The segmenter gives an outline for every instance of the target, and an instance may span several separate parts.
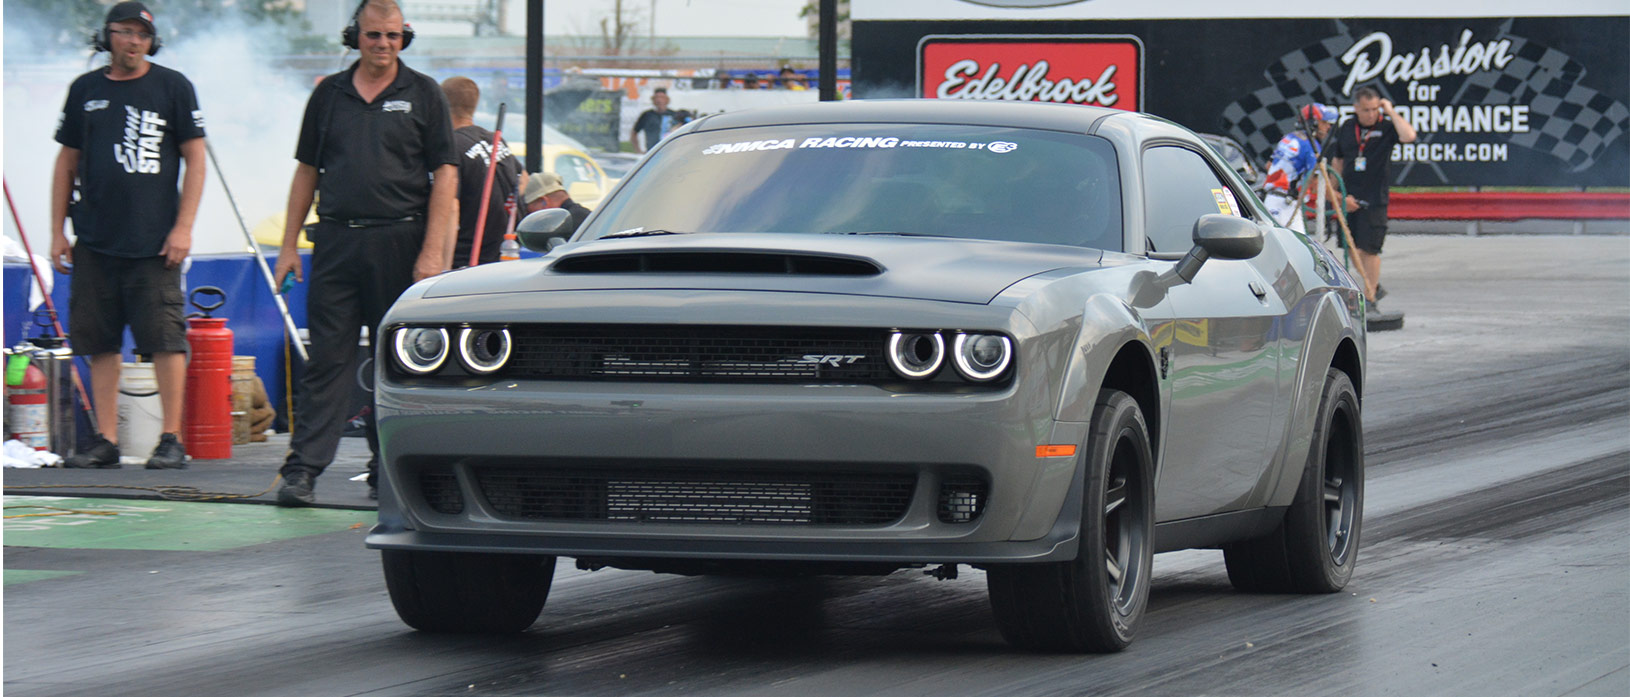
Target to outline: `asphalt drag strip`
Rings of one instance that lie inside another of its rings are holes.
[[[164,550],[123,532],[127,546],[49,543],[49,531],[12,531],[30,518],[6,520],[5,689],[8,695],[573,695],[1360,695],[1630,695],[1630,392],[1630,242],[1623,238],[1396,238],[1387,241],[1387,304],[1409,313],[1405,330],[1371,335],[1365,389],[1366,513],[1357,572],[1344,593],[1312,596],[1249,594],[1231,588],[1220,551],[1194,550],[1157,556],[1149,612],[1134,645],[1107,657],[1019,652],[1004,644],[992,621],[982,572],[964,566],[956,580],[937,581],[911,569],[887,576],[782,580],[669,576],[619,570],[581,571],[562,559],[544,615],[530,630],[511,638],[417,634],[398,622],[384,590],[377,554],[361,548],[362,533],[342,517],[285,535],[311,511],[210,504],[268,514],[204,550],[205,528],[240,524],[202,519],[170,526]]]

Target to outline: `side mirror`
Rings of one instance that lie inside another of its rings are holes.
[[[1195,245],[1177,264],[1174,272],[1186,282],[1191,282],[1204,262],[1211,257],[1223,259],[1252,259],[1261,252],[1264,242],[1262,229],[1251,220],[1237,216],[1221,214],[1209,214],[1200,217],[1194,224],[1192,238]]]
[[[529,214],[517,224],[516,230],[518,239],[523,246],[530,250],[546,254],[570,236],[572,219],[568,211],[558,208],[551,208]]]

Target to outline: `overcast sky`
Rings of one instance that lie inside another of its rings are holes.
[[[806,24],[798,15],[806,0],[623,0],[624,13],[639,16],[645,24],[651,21],[654,8],[655,34],[669,36],[807,36]],[[545,0],[545,30],[548,35],[598,32],[599,19],[613,15],[614,0]],[[511,20],[521,24],[514,31],[524,31],[524,8],[520,17]]]

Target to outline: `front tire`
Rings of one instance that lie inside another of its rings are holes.
[[[1038,650],[1103,653],[1120,651],[1130,644],[1147,604],[1152,566],[1154,499],[1153,459],[1147,425],[1136,401],[1121,391],[1103,390],[1098,397],[1083,463],[1085,468],[1082,524],[1077,557],[1070,562],[997,565],[988,568],[987,579],[994,615],[1003,636],[1014,645]]]
[[[1352,576],[1357,556],[1362,520],[1364,484],[1364,462],[1360,406],[1354,386],[1344,371],[1328,369],[1308,459],[1295,499],[1279,527],[1265,537],[1225,546],[1224,550],[1229,579],[1238,590],[1254,592],[1331,593],[1343,589]]]
[[[556,560],[554,556],[397,550],[382,550],[382,564],[389,594],[399,617],[410,626],[421,631],[460,633],[513,633],[527,629],[539,616],[551,586]]]

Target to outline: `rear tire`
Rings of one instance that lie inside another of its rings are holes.
[[[1038,650],[1105,653],[1123,650],[1131,642],[1147,604],[1152,566],[1154,497],[1153,462],[1147,425],[1136,401],[1122,391],[1104,390],[1099,396],[1083,461],[1085,467],[1082,526],[1077,557],[1070,562],[994,565],[988,568],[987,579],[994,616],[1003,636],[1014,645]]]
[[[1362,522],[1364,466],[1360,404],[1355,389],[1345,372],[1332,368],[1327,371],[1309,456],[1295,499],[1279,526],[1267,536],[1223,547],[1230,581],[1238,590],[1254,592],[1329,593],[1343,589],[1350,579],[1356,562]]]
[[[429,632],[479,633],[513,633],[527,629],[539,616],[551,586],[556,560],[555,556],[396,550],[382,550],[382,564],[389,594],[399,617],[412,628]]]

